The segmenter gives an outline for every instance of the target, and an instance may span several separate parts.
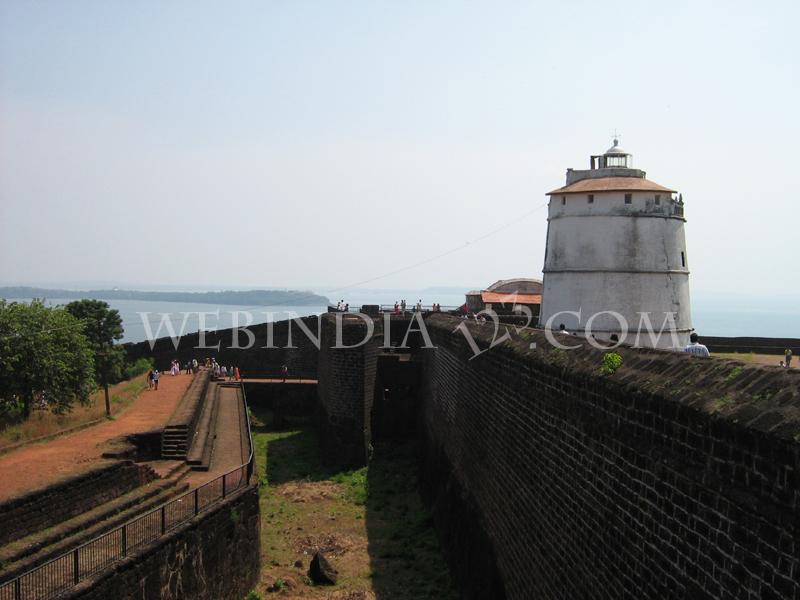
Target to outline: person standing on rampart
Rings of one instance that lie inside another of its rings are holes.
[[[705,345],[699,343],[699,338],[697,333],[693,332],[690,335],[690,343],[684,348],[684,352],[697,356],[704,357],[709,357],[710,353],[708,349]]]
[[[784,353],[785,359],[785,364],[786,368],[790,368],[793,354],[792,350],[789,348],[787,348]]]

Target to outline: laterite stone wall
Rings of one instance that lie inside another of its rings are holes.
[[[202,348],[198,332],[179,337],[177,350],[172,339],[167,337],[156,339],[152,350],[148,341],[125,345],[129,360],[133,361],[141,357],[154,358],[157,369],[168,370],[172,360],[177,358],[182,365],[195,358],[201,362],[207,357],[216,358],[219,363],[228,366],[238,366],[243,377],[275,377],[280,375],[282,365],[288,366],[290,377],[316,378],[319,351],[312,337],[318,338],[318,317],[312,316],[299,319],[311,333],[311,337],[304,333],[300,325],[292,320],[285,320],[267,324],[252,325],[247,328],[255,335],[255,341],[250,349],[231,347],[235,345],[244,347],[249,341],[245,333],[230,329],[206,333]],[[219,343],[219,350],[213,348]]]
[[[454,579],[461,582],[465,598],[537,600],[662,599],[800,599],[800,476],[800,372],[650,350],[618,349],[624,364],[614,375],[599,374],[603,353],[570,335],[561,338],[580,347],[572,351],[554,350],[540,333],[529,330],[475,358],[461,332],[452,333],[459,320],[441,315],[426,322],[437,350],[426,350],[423,397],[424,426],[423,487],[450,558]],[[484,349],[491,341],[494,327],[469,324],[471,336]]]
[[[339,314],[324,315],[322,322],[322,342],[318,368],[319,386],[318,421],[322,437],[323,457],[327,462],[344,466],[359,466],[367,463],[371,447],[371,417],[378,356],[381,342],[380,333],[371,338],[366,344],[358,345],[368,333],[366,324],[360,318]],[[336,348],[337,319],[341,320],[341,346],[357,346]]]
[[[147,466],[135,464],[131,461],[120,461],[96,468],[84,473],[70,477],[43,488],[0,504],[0,545],[6,544],[41,530],[49,528],[116,498],[156,478],[155,472]]]
[[[260,553],[258,491],[255,487],[250,487],[178,528],[131,557],[120,562],[96,579],[84,582],[65,598],[71,600],[242,600],[258,581]]]

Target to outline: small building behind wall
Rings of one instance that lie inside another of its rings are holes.
[[[466,303],[469,311],[475,313],[485,310],[492,310],[499,314],[509,314],[513,313],[514,306],[524,306],[530,309],[533,316],[538,318],[542,295],[542,280],[527,278],[515,278],[517,279],[499,280],[484,290],[478,290],[467,292],[466,297]]]

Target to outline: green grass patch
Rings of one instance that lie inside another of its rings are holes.
[[[734,398],[729,394],[715,400],[712,405],[712,412],[716,413],[721,411],[735,404]]]
[[[376,445],[372,461],[367,467],[351,470],[332,469],[321,462],[318,438],[310,423],[297,422],[286,430],[274,430],[270,412],[252,405],[252,422],[259,480],[261,484],[262,556],[262,574],[258,590],[277,591],[276,582],[289,579],[303,587],[311,584],[304,575],[311,557],[299,554],[300,540],[331,530],[355,545],[344,554],[328,556],[340,569],[339,583],[333,589],[351,591],[373,590],[378,598],[404,598],[450,600],[457,598],[433,528],[430,515],[421,502],[417,488],[417,457],[414,445],[390,446]],[[329,493],[323,498],[305,497],[299,501],[293,494],[323,489]],[[300,571],[293,565],[300,558],[304,566]],[[353,556],[354,552],[365,553],[358,561]],[[316,482],[327,484],[317,488],[313,487]],[[352,542],[361,536],[363,542]]]
[[[367,486],[367,479],[368,469],[365,467],[357,470],[339,473],[332,476],[330,480],[345,486],[345,498],[350,502],[357,505],[362,505],[366,504],[368,495]]]
[[[730,382],[736,378],[742,373],[743,369],[742,367],[738,366],[732,369],[728,374],[725,379],[725,382]]]

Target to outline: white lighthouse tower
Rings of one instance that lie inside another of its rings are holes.
[[[540,325],[576,332],[589,331],[599,339],[614,339],[633,344],[666,348],[686,345],[692,327],[689,296],[689,273],[684,231],[684,209],[682,197],[674,191],[646,179],[644,171],[632,167],[632,155],[623,150],[614,138],[614,145],[602,155],[591,156],[589,170],[568,169],[565,186],[550,192],[547,242],[545,254],[542,304],[540,318]],[[657,340],[646,331],[664,332]]]

